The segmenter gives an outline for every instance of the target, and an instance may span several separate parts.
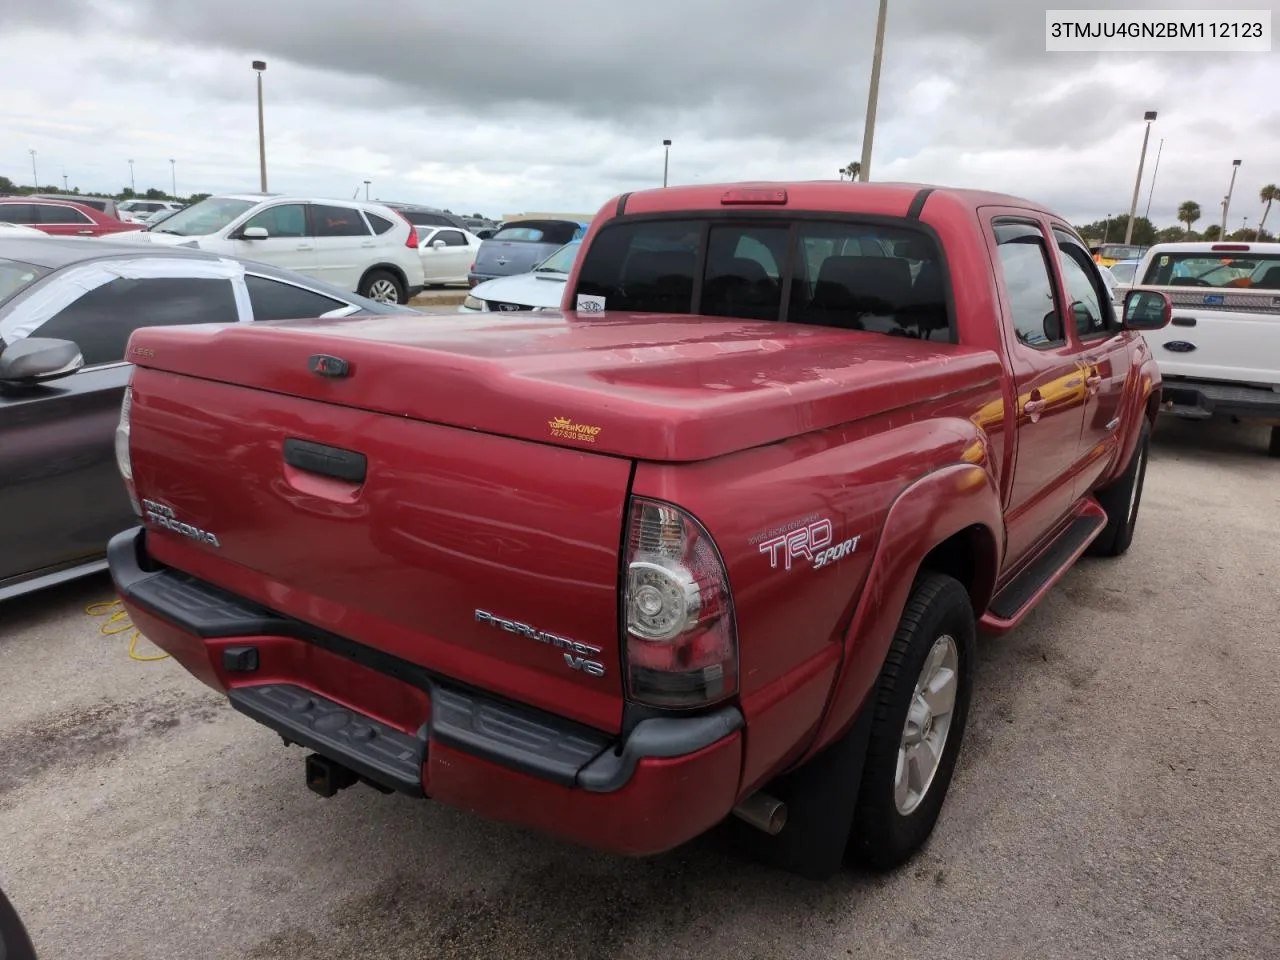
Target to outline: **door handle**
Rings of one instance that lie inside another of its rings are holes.
[[[1183,316],[1176,316],[1172,318],[1171,324],[1174,326],[1185,327],[1194,327],[1198,324],[1196,318]]]
[[[1090,391],[1094,391],[1100,387],[1102,383],[1102,377],[1094,371],[1086,378],[1085,382],[1086,386]]]
[[[1042,398],[1037,397],[1032,399],[1028,399],[1024,404],[1024,413],[1026,413],[1032,423],[1038,422],[1042,412],[1047,405],[1047,401]]]
[[[307,243],[303,243],[305,244],[300,244],[295,248],[299,251],[308,251],[314,249],[314,245]]]
[[[365,241],[361,243],[361,247],[367,248],[371,248],[375,246],[374,241]]]
[[[77,232],[81,235],[92,235],[93,231],[90,229],[84,229]]]

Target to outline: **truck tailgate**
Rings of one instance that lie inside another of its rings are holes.
[[[1173,320],[1170,326],[1142,334],[1149,344],[1163,374],[1167,376],[1261,385],[1280,385],[1280,290],[1215,289],[1167,287],[1161,288],[1173,302]]]
[[[131,451],[138,496],[169,508],[178,522],[215,535],[217,545],[150,523],[150,550],[157,559],[256,600],[271,609],[423,666],[441,675],[612,732],[620,727],[622,698],[618,629],[619,548],[631,463],[627,459],[389,415],[310,399],[139,367],[133,379]]]

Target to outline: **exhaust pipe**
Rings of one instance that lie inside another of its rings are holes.
[[[770,835],[776,835],[785,827],[787,816],[787,808],[785,803],[775,798],[762,793],[755,793],[733,809],[732,813],[750,825]]]
[[[308,788],[325,798],[331,798],[339,791],[355,784],[359,778],[355,772],[319,754],[309,754],[305,762],[306,783]]]

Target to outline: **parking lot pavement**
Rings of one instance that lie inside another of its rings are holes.
[[[957,777],[934,839],[917,860],[891,876],[849,872],[824,885],[806,882],[744,862],[706,840],[653,860],[629,861],[593,854],[434,804],[354,788],[326,801],[304,789],[302,753],[233,711],[170,661],[141,663],[128,659],[126,636],[104,636],[84,605],[110,597],[109,584],[96,580],[0,607],[0,882],[30,926],[41,960],[219,958],[749,958],[1275,958],[1280,940],[1280,820],[1274,812],[1280,756],[1276,704],[1280,702],[1280,538],[1280,463],[1265,456],[1262,433],[1239,427],[1214,440],[1203,425],[1160,423],[1134,547],[1123,559],[1084,561],[1015,634],[983,643],[975,705]]]

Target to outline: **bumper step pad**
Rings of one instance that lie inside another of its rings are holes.
[[[268,684],[234,688],[227,694],[234,708],[292,741],[308,748],[379,784],[412,796],[422,797],[421,769],[426,757],[427,733],[425,727],[415,737],[364,715],[352,711],[324,697],[292,684]]]

